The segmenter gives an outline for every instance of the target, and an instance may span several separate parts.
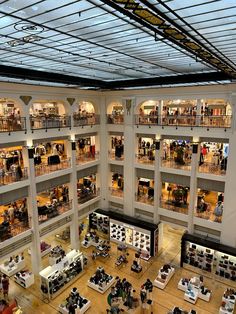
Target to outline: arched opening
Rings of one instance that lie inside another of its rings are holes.
[[[145,101],[140,104],[137,109],[138,109],[138,118],[139,124],[157,124],[158,122],[158,108],[159,102],[157,101],[151,100],[147,100],[149,101]]]
[[[92,125],[98,123],[98,120],[95,114],[95,107],[93,103],[89,101],[80,101],[76,107],[74,113],[73,112],[74,126]]]
[[[124,108],[122,104],[118,102],[113,102],[109,104],[107,108],[107,123],[112,124],[123,124],[124,120]]]
[[[30,114],[31,125],[31,129],[39,129],[58,128],[69,127],[70,125],[70,119],[66,114],[66,109],[64,103],[60,101],[54,101],[40,100],[38,101],[34,101],[32,105],[29,110]]]
[[[232,108],[231,106],[226,100],[222,99],[202,99],[201,102],[201,106],[202,124],[204,125],[218,127],[230,127],[231,125],[232,113]]]
[[[0,115],[1,119],[0,124],[0,131],[2,132],[6,131],[7,132],[13,131],[24,130],[25,128],[25,118],[21,117],[22,108],[20,106],[15,100],[7,98],[0,98]]]

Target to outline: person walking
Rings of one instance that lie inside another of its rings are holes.
[[[3,295],[4,299],[8,299],[9,285],[9,281],[8,277],[4,274],[3,273],[2,280],[2,285]]]

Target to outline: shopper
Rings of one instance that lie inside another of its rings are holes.
[[[9,285],[9,280],[5,274],[3,274],[2,279],[2,285],[3,295],[5,299],[8,299]]]

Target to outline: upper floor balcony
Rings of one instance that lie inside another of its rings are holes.
[[[0,186],[2,185],[6,185],[24,180],[28,179],[28,168],[26,167],[22,167],[18,165],[17,166],[13,165],[12,165],[10,169],[5,171],[2,167],[2,169],[0,169]]]
[[[72,209],[72,202],[71,200],[67,201],[60,201],[56,200],[58,201],[47,202],[43,205],[42,206],[38,206],[38,215],[39,223],[43,223],[66,212]]]
[[[53,172],[66,169],[70,167],[71,167],[71,159],[69,158],[63,159],[61,158],[57,155],[51,155],[53,156],[48,156],[46,160],[38,165],[35,165],[35,175],[38,176],[39,176]]]
[[[119,198],[123,198],[124,194],[124,193],[123,189],[122,189],[118,187],[113,186],[109,187],[111,197],[112,196],[119,197]]]
[[[156,115],[151,115],[139,114],[135,116],[135,125],[148,125],[171,126],[178,126],[199,127],[220,128],[231,128],[232,116],[230,115],[164,115],[160,116]]]
[[[46,130],[51,129],[71,128],[71,118],[70,116],[62,115],[64,116],[55,115],[53,116],[31,116],[30,118],[30,122],[31,130],[44,129]]]
[[[124,114],[107,114],[107,124],[123,124],[124,122]]]
[[[99,152],[97,151],[98,152],[94,152],[88,151],[90,152],[79,153],[76,157],[76,164],[79,165],[91,162],[97,160],[99,160]]]
[[[94,189],[88,188],[82,188],[77,190],[78,196],[78,204],[83,204],[95,198],[100,195],[100,188],[96,188],[96,186]]]
[[[100,124],[100,115],[99,115],[92,113],[87,113],[83,115],[81,114],[74,114],[73,117],[73,126],[76,127],[83,126],[96,125]]]
[[[7,117],[0,117],[0,132],[9,132],[22,131],[26,131],[26,118],[24,117],[13,117],[15,118]]]

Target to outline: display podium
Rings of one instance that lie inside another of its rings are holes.
[[[165,288],[172,277],[174,275],[175,271],[174,267],[169,266],[171,267],[169,269],[165,271],[163,268],[163,267],[159,270],[158,275],[154,281],[153,285],[158,288],[160,289],[164,289]]]
[[[87,300],[87,303],[82,306],[84,307],[80,308],[78,306],[75,310],[75,314],[82,314],[86,312],[91,306],[91,301]],[[59,313],[64,314],[69,314],[69,310],[67,309],[66,304],[60,304],[58,309]],[[82,298],[85,300],[85,299],[83,296]]]
[[[0,266],[0,272],[8,276],[9,277],[13,276],[13,275],[22,270],[25,266],[25,259],[20,256],[19,257],[18,261],[12,259],[11,263],[10,261],[6,261],[2,264]]]

